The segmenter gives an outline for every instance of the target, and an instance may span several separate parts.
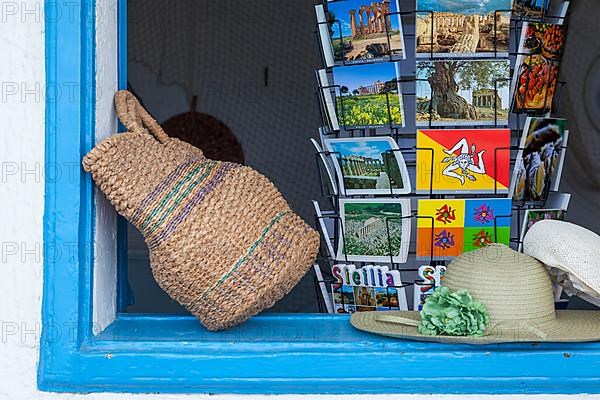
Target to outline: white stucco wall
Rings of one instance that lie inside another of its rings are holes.
[[[96,394],[87,396],[47,393],[41,393],[36,390],[36,369],[40,331],[40,310],[42,290],[43,237],[44,147],[44,29],[41,11],[43,2],[28,1],[11,3],[5,1],[1,2],[0,44],[0,160],[1,164],[0,181],[0,399],[123,399],[123,394]],[[190,396],[129,395],[124,398],[165,399],[191,398]],[[424,396],[352,396],[352,398],[377,399],[416,399]],[[233,396],[214,396],[194,395],[193,399],[225,399]],[[430,399],[445,398],[463,399],[467,396],[429,396]],[[290,399],[307,398],[302,396],[280,396],[279,399]],[[549,396],[531,396],[530,399],[547,399]],[[247,396],[245,400],[265,398],[261,396]],[[600,398],[596,396],[577,396],[577,398]],[[472,396],[483,400],[487,396]]]

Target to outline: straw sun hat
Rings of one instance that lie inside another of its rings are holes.
[[[600,305],[600,236],[585,228],[568,222],[553,220],[542,220],[534,224],[527,232],[524,239],[523,248],[524,252],[536,258],[546,265],[552,280],[562,286],[569,295],[576,295],[593,304]]]
[[[482,303],[486,307],[491,319],[483,336],[432,336],[419,333],[420,313],[405,311],[361,312],[352,315],[351,322],[355,328],[372,333],[403,339],[455,343],[486,344],[508,342],[579,342],[600,340],[600,311],[555,310],[551,281],[543,265],[535,259],[527,255],[517,252],[502,244],[492,244],[486,247],[463,254],[452,261],[448,266],[445,276],[444,285],[451,290],[467,289],[475,301]]]

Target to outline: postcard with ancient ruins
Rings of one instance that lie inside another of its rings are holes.
[[[336,87],[335,101],[337,121],[338,125],[346,129],[355,128],[367,128],[403,126],[404,122],[401,89],[398,83],[399,71],[399,63],[375,63],[373,64],[338,67],[333,69],[333,82]]]
[[[407,260],[410,241],[411,223],[411,216],[410,199],[340,199],[339,204],[339,211],[342,223],[343,233],[339,240],[337,260],[391,263],[403,263]]]
[[[510,102],[509,88],[510,74],[510,60],[463,60],[427,61],[417,61],[416,104],[416,126],[504,126],[508,124],[508,118]]]
[[[498,56],[507,56],[509,47],[511,0],[417,0],[416,52],[417,57],[431,57]]]
[[[390,137],[365,137],[359,138],[326,139],[324,146],[331,153],[331,159],[334,160],[340,186],[339,192],[346,195],[360,195],[377,194],[381,195],[406,194],[411,192],[411,184],[405,162],[396,142]]]
[[[404,42],[398,0],[367,1],[363,0],[342,0],[338,1],[328,1],[323,11],[317,9],[317,20],[319,24],[319,33],[327,66],[344,65],[377,61],[386,61],[404,58]]]

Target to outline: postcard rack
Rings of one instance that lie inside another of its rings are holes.
[[[510,24],[509,31],[519,32],[524,22],[536,22],[565,21],[568,17],[548,14],[545,7],[550,4],[551,0],[544,0],[543,4],[541,17],[537,18],[529,18],[519,14],[518,10],[514,9],[500,9],[494,10],[494,19],[492,40],[493,44],[493,52],[484,56],[461,56],[460,59],[478,58],[483,59],[505,58],[506,52],[498,52],[498,20],[497,15],[510,14]],[[417,59],[424,60],[449,59],[447,52],[438,54],[434,52],[434,21],[435,11],[423,9],[419,10],[413,7],[413,9],[406,11],[400,11],[385,13],[386,16],[398,16],[401,20],[405,20],[409,18],[415,19],[420,15],[430,15],[431,24],[429,29],[430,35],[429,42],[421,44],[429,47],[429,57],[423,56],[428,53],[421,52]],[[388,23],[388,19],[384,17],[384,28],[387,39],[387,51],[383,53],[383,58],[389,62],[403,61],[403,56],[396,53],[405,53],[406,49],[393,48],[390,37],[392,33],[391,28]],[[342,21],[337,19],[327,21],[317,22],[315,32],[318,43],[321,39],[319,33],[321,25],[329,27],[335,24],[338,28],[339,36],[335,38],[343,47],[344,41],[342,30]],[[336,59],[334,53],[334,60],[337,66],[349,66],[353,65],[374,63],[376,61],[366,60],[348,62],[344,59]],[[322,59],[323,65],[326,65],[325,56],[323,46],[319,45],[320,53]],[[404,38],[410,38],[416,41],[416,33],[403,33]],[[509,36],[515,39],[517,47],[520,35],[517,34]],[[508,55],[514,55],[510,51]]]
[[[386,233],[389,250],[389,261],[385,263],[390,268],[403,273],[402,286],[389,286],[387,290],[412,288],[428,283],[418,279],[404,279],[407,274],[415,275],[420,265],[445,266],[448,260],[436,257],[434,253],[434,218],[430,216],[420,216],[415,210],[409,215],[386,219]],[[324,138],[341,138],[391,136],[399,145],[399,149],[387,150],[401,152],[411,176],[416,174],[417,165],[416,156],[418,152],[435,152],[432,148],[416,147],[415,142],[415,131],[420,128],[444,129],[444,125],[438,126],[434,120],[431,100],[428,109],[429,119],[424,124],[416,122],[417,107],[411,123],[401,127],[392,123],[390,93],[386,93],[388,123],[365,127],[346,126],[344,115],[346,111],[340,85],[333,84],[318,87],[316,94],[323,126],[332,127],[325,104],[324,93],[329,90],[334,100],[339,92],[339,104],[334,104],[335,111],[340,113],[338,130],[329,129],[323,132]],[[328,251],[329,246],[322,246],[317,263],[325,267],[321,270],[326,274],[335,263],[354,264],[359,267],[374,263],[350,261],[345,251],[347,241],[340,215],[339,200],[369,198],[370,196],[349,196],[336,171],[330,171],[331,165],[341,159],[341,153],[324,150],[315,154],[321,195],[333,209],[329,214],[314,215],[317,228],[325,226],[321,221],[328,220],[333,232],[321,232],[333,246],[334,254]],[[476,123],[460,128],[508,128],[511,132],[511,146],[496,148],[494,152],[494,177],[497,173],[499,152],[510,151],[509,164],[512,173],[519,153],[525,149],[518,144],[526,116],[543,115],[556,118],[560,113],[561,100],[566,82],[557,79],[554,96],[550,109],[540,110],[523,109],[513,112],[514,95],[510,97],[507,122],[501,124],[497,101],[493,105],[494,119],[489,123]],[[513,50],[519,48],[520,34],[524,22],[546,22],[552,20],[564,21],[566,17],[550,15],[543,13],[541,19],[531,19],[517,14],[517,9],[495,10],[494,15],[511,12],[510,27],[510,43],[508,52],[499,52],[497,46],[498,31],[497,18],[494,18],[494,53],[484,56],[461,56],[460,60],[512,60],[508,76],[493,80],[494,91],[503,86],[511,87],[516,57],[529,55]],[[389,224],[393,220],[410,219],[414,228],[421,220],[431,220],[431,236],[430,253],[428,257],[417,257],[415,235],[411,232],[408,262],[401,264],[395,262]],[[493,241],[498,237],[497,230],[501,219],[510,219],[511,234],[509,241],[514,247],[522,244],[520,235],[524,215],[527,210],[544,208],[547,200],[553,192],[551,176],[547,175],[540,201],[513,200],[510,215],[494,215]],[[413,189],[411,193],[399,194],[394,192],[389,169],[387,165],[390,193],[381,198],[444,199],[498,198],[507,196],[501,192],[495,179],[493,193],[456,195],[438,194],[433,186],[434,167],[429,168],[429,191],[424,193]],[[388,59],[382,62],[415,63],[439,60],[454,61],[458,59],[434,53],[433,26],[434,20],[430,17],[432,25],[429,56],[422,52],[416,58],[414,45],[412,51],[412,57],[405,60],[393,54],[400,49],[392,49],[387,21],[384,17],[388,43]],[[417,85],[428,80],[400,73],[397,80],[398,90],[405,101],[417,96]],[[330,297],[334,279],[327,276],[320,279],[314,277],[314,288],[317,295],[319,312],[327,312],[323,298],[323,285]],[[415,9],[390,13],[386,15],[399,15],[401,19],[415,18],[420,14],[434,15],[433,11]],[[335,66],[325,69],[329,74],[337,67],[373,63],[369,60],[346,62],[343,58],[335,60]],[[563,145],[554,149],[553,157],[564,159],[568,147]],[[339,42],[343,43],[341,21],[334,20],[340,33]],[[412,38],[416,44],[416,28],[414,33],[404,33],[404,38]],[[324,66],[326,65],[323,47],[319,45]],[[324,175],[332,177],[333,181],[328,184]],[[315,34],[320,41],[319,25]],[[331,24],[332,20],[318,24]]]

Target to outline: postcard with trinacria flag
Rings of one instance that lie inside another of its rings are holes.
[[[416,193],[446,194],[463,193],[507,193],[510,181],[510,129],[454,129],[436,130],[418,129],[417,134],[416,184]]]
[[[512,200],[507,198],[491,198],[489,199],[422,199],[418,201],[417,244],[416,254],[418,258],[448,259],[469,251],[486,246],[492,243],[502,243],[508,245],[510,241],[510,231],[512,212]]]

